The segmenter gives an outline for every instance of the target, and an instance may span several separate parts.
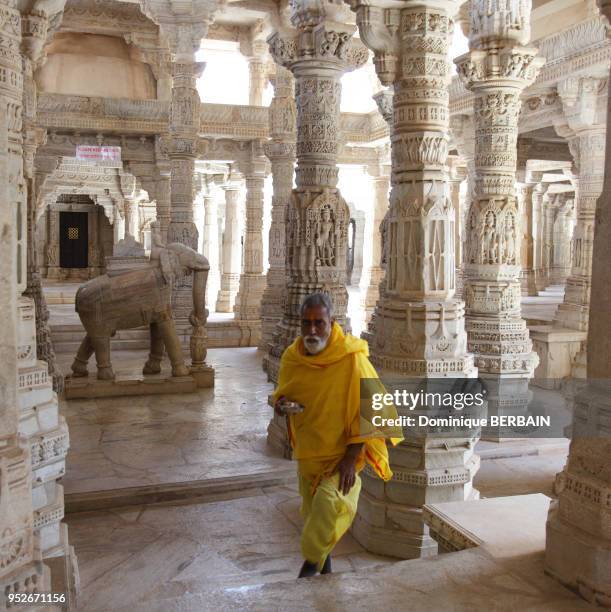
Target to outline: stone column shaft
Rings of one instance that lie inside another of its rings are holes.
[[[521,288],[523,296],[533,296],[537,295],[535,279],[535,258],[536,230],[534,192],[536,183],[528,182],[523,185],[522,199],[523,201],[523,212],[521,225],[522,229],[521,252],[521,263],[522,267],[521,276]]]
[[[372,247],[372,262],[368,273],[364,274],[361,285],[365,287],[362,306],[365,312],[365,325],[369,322],[372,316],[381,291],[381,285],[384,275],[384,266],[382,248],[382,225],[388,210],[390,183],[390,168],[381,165],[369,170],[373,177],[374,195],[373,215],[371,243]]]
[[[346,71],[364,63],[368,54],[354,48],[351,38],[355,28],[331,21],[310,3],[299,1],[292,5],[294,23],[297,29],[274,34],[268,40],[271,53],[277,63],[291,70],[295,78],[296,122],[297,127],[296,146],[297,165],[296,186],[289,201],[286,226],[287,292],[283,315],[268,358],[268,375],[275,382],[280,355],[300,332],[299,307],[305,297],[315,291],[325,291],[332,297],[335,319],[344,329],[349,325],[346,316],[348,296],[345,284],[346,270],[347,229],[349,221],[348,207],[337,188],[338,168],[341,77]],[[334,7],[330,5],[326,10],[332,11]]]
[[[265,91],[267,78],[267,71],[265,59],[257,56],[249,58],[248,62],[249,70],[249,105],[262,106],[263,104],[263,96]]]
[[[204,221],[203,254],[208,259],[210,266],[210,270],[208,275],[206,303],[209,308],[215,300],[218,293],[220,281],[220,266],[218,236],[218,229],[217,225],[218,221],[217,190],[210,186],[204,201]]]
[[[593,233],[596,202],[602,191],[605,162],[605,125],[600,125],[579,131],[570,142],[571,149],[578,159],[579,173],[579,184],[576,194],[576,224],[572,243],[573,249],[571,274],[567,280],[564,302],[559,306],[555,320],[560,326],[587,332],[591,281]]]
[[[296,110],[294,96],[294,84],[292,74],[285,68],[277,65],[277,72],[272,81],[275,94],[269,109],[269,118],[271,141],[264,145],[265,154],[271,162],[273,193],[272,199],[271,222],[269,233],[269,265],[265,290],[263,295],[261,311],[262,321],[262,334],[260,347],[267,351],[271,349],[276,326],[282,318],[287,279],[286,270],[286,216],[293,189],[294,170],[296,151]],[[264,357],[263,367],[267,372],[267,357]]]
[[[249,164],[250,168],[245,174],[246,190],[246,204],[245,208],[246,218],[243,251],[243,267],[235,307],[236,319],[250,322],[248,326],[250,337],[248,344],[258,345],[260,341],[261,301],[265,285],[265,277],[263,273],[263,224],[265,160],[261,158],[259,161]]]
[[[235,183],[224,187],[225,193],[225,227],[222,240],[222,256],[220,288],[216,304],[216,312],[233,312],[236,297],[239,287],[240,273],[241,269],[239,223],[238,215],[239,209],[239,184]]]

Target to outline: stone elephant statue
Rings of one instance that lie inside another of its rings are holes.
[[[80,287],[76,294],[75,309],[86,331],[86,335],[81,344],[71,367],[74,377],[88,376],[87,363],[93,352],[97,359],[97,379],[110,380],[115,378],[110,359],[110,339],[117,330],[130,329],[148,325],[150,329],[150,353],[143,370],[144,374],[155,374],[161,372],[161,361],[165,347],[171,362],[173,376],[184,376],[189,374],[189,369],[185,364],[181,346],[172,317],[171,304],[172,289],[175,279],[193,273],[194,303],[203,304],[209,265],[207,258],[181,243],[172,243],[166,246],[157,246],[152,249],[149,266],[126,271],[115,276],[102,275],[91,280]]]

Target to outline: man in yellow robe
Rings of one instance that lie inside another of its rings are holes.
[[[288,429],[294,457],[298,462],[299,487],[302,498],[302,515],[305,520],[301,538],[301,549],[305,560],[298,577],[331,573],[330,552],[350,526],[355,516],[361,485],[359,473],[368,462],[374,472],[385,481],[391,479],[386,440],[396,444],[403,439],[401,427],[377,427],[372,424],[371,390],[384,392],[376,372],[368,359],[368,346],[366,341],[344,334],[340,326],[334,321],[331,300],[326,294],[316,293],[306,297],[301,307],[301,335],[284,352],[280,365],[278,385],[273,397],[276,414],[285,415],[290,401],[302,405],[304,411],[287,415]],[[385,419],[397,417],[395,406],[385,406],[378,414]]]

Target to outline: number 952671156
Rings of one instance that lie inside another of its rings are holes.
[[[31,606],[53,604],[61,604],[66,603],[67,597],[65,593],[52,593],[48,592],[22,593],[14,592],[6,594],[6,600],[7,608],[26,605]]]

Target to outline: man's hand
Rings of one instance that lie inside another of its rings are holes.
[[[276,401],[274,405],[274,409],[275,413],[279,416],[286,416],[286,413],[283,408],[282,405],[288,399],[284,396],[280,396]]]
[[[339,490],[345,495],[347,495],[356,482],[356,462],[362,448],[363,443],[349,445],[347,450],[344,456],[337,465],[336,470],[339,471]]]

